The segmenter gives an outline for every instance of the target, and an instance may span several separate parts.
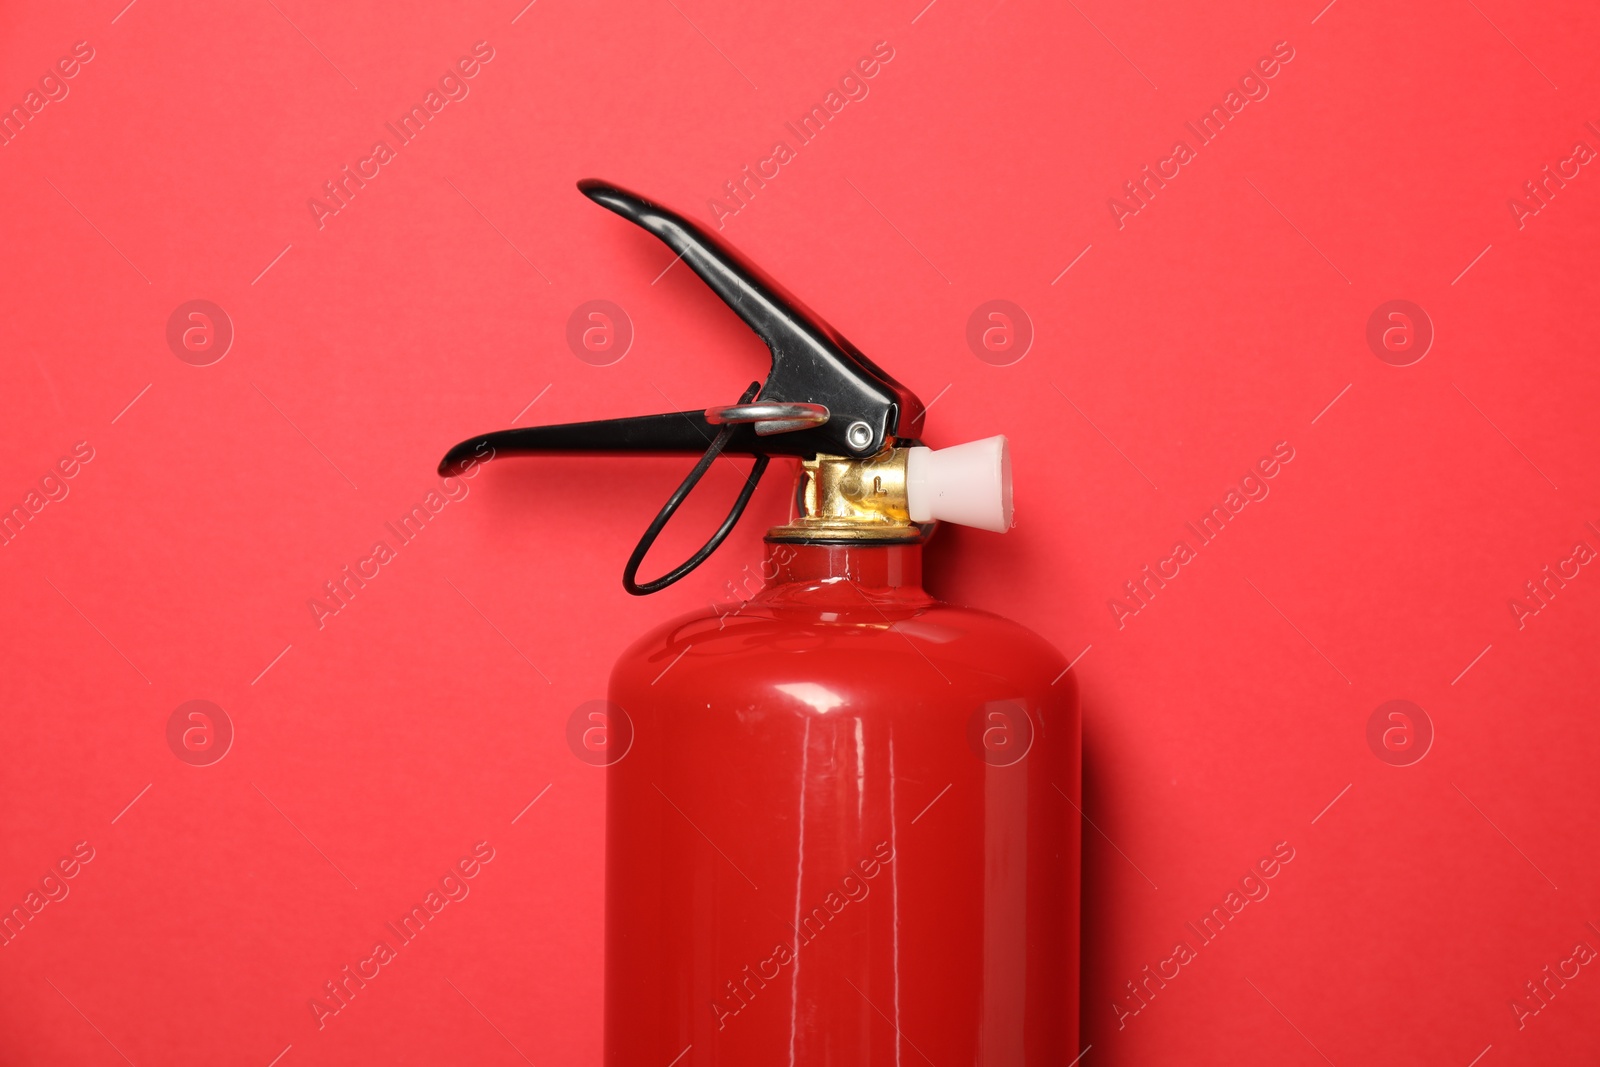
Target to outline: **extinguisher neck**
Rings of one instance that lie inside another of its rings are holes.
[[[892,447],[865,458],[821,455],[802,461],[796,495],[796,515],[788,524],[768,529],[768,542],[809,543],[912,543],[924,540],[932,526],[913,523],[909,514],[907,490],[908,447]]]
[[[852,597],[867,594],[872,600],[880,596],[926,598],[922,585],[922,545],[918,543],[820,543],[812,544],[773,542],[768,544],[767,562],[763,569],[770,576],[767,590],[787,596],[806,589],[847,591]]]

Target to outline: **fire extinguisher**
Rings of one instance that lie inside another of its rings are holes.
[[[940,520],[1001,532],[1011,526],[1011,469],[1004,436],[937,450],[922,445],[923,402],[752,264],[683,216],[616,186],[591,180],[578,185],[589,198],[662,239],[772,350],[771,372],[733,403],[694,411],[497,431],[458,443],[439,465],[446,475],[487,457],[560,453],[698,454],[699,460],[650,525],[623,570],[624,587],[640,595],[663,589],[701,564],[731,532],[773,456],[800,460],[794,514],[771,530],[750,599],[677,617],[640,638],[616,662],[608,688],[613,730],[632,730],[625,755],[607,767],[605,1061],[608,1067],[919,1064],[1061,1067],[1077,1058],[1080,728],[1075,685],[1062,656],[1036,634],[995,614],[939,602],[922,589],[922,545]],[[755,457],[732,511],[701,550],[659,578],[641,581],[637,570],[657,535],[712,463],[723,454]]]

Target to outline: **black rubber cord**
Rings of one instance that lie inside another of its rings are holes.
[[[770,460],[768,455],[758,455],[740,493],[720,527],[702,547],[687,560],[659,578],[641,583],[637,581],[638,569],[661,531],[726,446],[737,426],[733,424],[724,424],[693,469],[670,497],[647,529],[627,562],[623,576],[624,587],[630,594],[641,596],[660,591],[689,574],[706,560],[729,535],[744,511]],[[753,382],[740,399],[739,404],[749,403],[759,391],[761,382]]]

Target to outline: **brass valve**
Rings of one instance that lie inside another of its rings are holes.
[[[789,524],[769,529],[766,540],[775,542],[884,541],[918,542],[924,539],[926,528],[910,521],[906,477],[908,449],[891,447],[864,459],[822,454],[803,461],[797,503],[800,514]]]

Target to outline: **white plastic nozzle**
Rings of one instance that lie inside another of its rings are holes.
[[[937,520],[998,532],[1008,531],[1012,523],[1012,474],[1007,437],[1000,435],[939,450],[921,447],[907,449],[907,501],[911,521],[921,523]]]

